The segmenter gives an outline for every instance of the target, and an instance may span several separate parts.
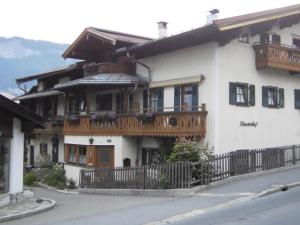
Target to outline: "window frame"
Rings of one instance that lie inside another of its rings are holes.
[[[263,107],[272,108],[284,108],[284,103],[285,99],[284,94],[284,88],[281,88],[273,86],[262,86],[262,105]],[[274,95],[273,98],[274,104],[270,104],[269,101],[269,95],[270,91],[273,91]]]
[[[300,109],[300,93],[300,89],[294,89],[294,105],[295,109]],[[298,95],[299,97],[299,106],[297,106],[296,95]]]
[[[230,105],[241,106],[246,107],[255,106],[255,101],[256,103],[255,96],[255,86],[254,84],[239,82],[230,82],[229,85],[229,103]],[[244,102],[238,101],[238,88],[243,91],[243,95],[239,95],[244,97]]]

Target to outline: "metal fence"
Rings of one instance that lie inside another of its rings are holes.
[[[80,188],[102,189],[106,188],[125,189],[168,189],[189,188],[194,186],[207,184],[233,176],[277,168],[287,166],[294,165],[300,162],[300,145],[287,146],[272,148],[249,150],[239,150],[232,152],[216,155],[205,161],[192,163],[188,162],[178,163],[169,163],[163,164],[131,167],[102,168],[82,170],[80,173]]]

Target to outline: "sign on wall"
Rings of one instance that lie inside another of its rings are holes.
[[[254,121],[250,122],[240,121],[240,127],[255,127],[256,128],[258,124],[259,123]]]

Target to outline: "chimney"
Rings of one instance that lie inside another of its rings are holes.
[[[167,36],[167,25],[168,23],[163,21],[159,21],[161,22],[158,22],[158,38],[163,38]]]
[[[218,9],[214,9],[208,12],[211,14],[207,15],[206,22],[207,20],[207,25],[212,24],[213,24],[213,21],[218,19],[218,15],[220,12]]]

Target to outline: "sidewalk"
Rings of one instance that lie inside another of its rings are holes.
[[[3,222],[22,218],[34,215],[40,213],[44,212],[51,209],[55,206],[56,202],[52,200],[44,199],[40,199],[38,200],[34,199],[26,200],[26,201],[14,204],[4,207],[0,208],[0,223]]]

